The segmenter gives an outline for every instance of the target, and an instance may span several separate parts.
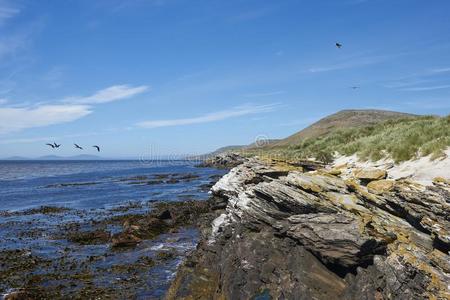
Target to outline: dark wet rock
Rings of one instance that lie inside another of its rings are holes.
[[[110,233],[106,231],[102,230],[96,230],[94,231],[78,231],[69,233],[68,237],[66,238],[71,242],[76,243],[81,245],[85,245],[102,244],[108,242],[110,238]]]
[[[319,171],[309,172],[292,171],[273,163],[262,163],[254,158],[233,169],[212,187],[214,198],[209,203],[221,203],[220,208],[226,205],[226,209],[216,211],[212,226],[201,228],[203,237],[197,249],[181,267],[168,293],[167,299],[252,299],[261,295],[274,299],[450,299],[449,253],[450,249],[450,205],[448,197],[450,186],[441,183],[428,187],[404,180],[397,181],[388,188],[368,188],[355,181],[342,179],[338,176]],[[383,171],[378,174],[362,174],[359,178],[362,182],[383,179],[386,175]]]
[[[128,247],[135,246],[143,240],[129,232],[122,232],[112,236],[111,243],[112,247]]]
[[[145,175],[137,175],[139,176],[134,176],[126,178],[123,178],[118,181],[123,182],[130,185],[151,185],[162,184],[164,181],[160,178],[149,178],[149,176]]]
[[[138,201],[130,201],[127,203],[110,209],[111,212],[126,212],[130,210],[135,209],[141,208],[143,207],[143,203]]]
[[[22,289],[20,290],[14,291],[6,294],[3,298],[5,300],[33,300],[40,299],[40,295],[41,296],[39,291],[35,289],[34,290],[28,289],[30,290]]]
[[[154,177],[156,179],[161,179],[159,180],[163,179],[166,179],[172,175],[174,174],[155,174]]]
[[[158,253],[157,256],[158,259],[161,260],[165,261],[175,259],[177,255],[175,251],[162,251]]]
[[[170,210],[167,209],[165,210],[160,213],[159,212],[158,219],[164,220],[173,218],[172,217]]]
[[[144,240],[157,238],[162,234],[167,234],[167,242],[172,233],[180,239],[186,234],[195,238],[191,228],[185,229],[200,224],[209,224],[212,219],[207,217],[210,211],[210,201],[169,202],[165,203],[133,201],[106,211],[97,212],[99,218],[91,219],[92,215],[80,210],[70,210],[60,214],[54,209],[40,208],[39,212],[52,213],[49,218],[56,221],[74,220],[55,225],[54,230],[39,230],[41,215],[32,216],[33,220],[26,223],[12,220],[0,224],[0,231],[7,227],[14,228],[20,227],[20,232],[34,232],[26,236],[33,238],[45,234],[52,255],[47,256],[45,252],[25,249],[17,250],[0,250],[0,295],[10,292],[12,287],[22,292],[18,296],[28,295],[32,299],[124,299],[140,297],[155,285],[161,286],[166,284],[165,279],[161,279],[161,269],[172,269],[176,266],[174,260],[186,254],[170,250],[158,256],[152,249],[133,248]],[[165,241],[166,235],[159,238]],[[115,233],[111,238],[110,231]],[[141,211],[148,208],[149,212]],[[22,242],[15,244],[19,247]],[[39,211],[34,209],[33,214]]]
[[[53,184],[45,186],[45,188],[59,188],[72,187],[87,186],[100,184],[102,182],[77,182],[73,183],[63,183]]]
[[[123,178],[118,181],[120,181],[130,185],[147,185],[170,184],[174,184],[182,182],[189,182],[200,178],[199,174],[189,173],[175,173],[171,174],[156,174],[151,177],[144,175],[135,176],[127,178]]]
[[[200,177],[199,175],[191,173],[187,173],[189,174],[184,174],[177,177],[180,180],[187,182],[197,179]]]
[[[25,285],[32,271],[37,267],[49,265],[50,261],[37,256],[27,249],[18,249],[14,250],[4,250],[0,251],[0,295],[2,292],[2,287],[6,286],[11,287],[20,287]],[[11,294],[11,297],[16,297],[30,295],[32,291],[25,289],[21,289]]]
[[[155,265],[155,261],[151,258],[147,256],[142,256],[144,257],[140,257],[137,261],[137,263],[143,266],[151,267]]]
[[[26,215],[43,214],[47,214],[45,215],[52,214],[60,214],[65,213],[72,210],[69,208],[62,207],[48,206],[39,206],[41,207],[26,210],[22,211],[13,211],[15,212],[6,211],[0,212],[0,216],[19,216]]]
[[[146,181],[146,184],[149,185],[155,185],[162,184],[165,182],[162,180],[156,179],[154,180],[150,180]]]
[[[171,184],[175,184],[180,182],[180,180],[175,178],[173,178],[166,180],[165,183]]]
[[[131,247],[136,245],[145,239],[153,239],[161,234],[175,231],[179,228],[192,225],[197,224],[202,214],[207,214],[210,210],[211,205],[209,201],[186,201],[184,202],[163,202],[155,203],[153,209],[149,214],[139,215],[127,215],[114,218],[114,221],[118,221],[122,222],[123,231],[114,235],[111,240],[112,247]]]
[[[247,161],[247,158],[245,158],[237,154],[233,153],[224,153],[208,158],[198,165],[198,167],[207,167],[223,169],[230,169],[239,165]]]
[[[148,176],[142,175],[137,176],[128,178],[128,180],[143,181],[148,179]]]

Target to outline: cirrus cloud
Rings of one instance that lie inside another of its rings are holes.
[[[0,108],[0,134],[15,132],[30,128],[47,126],[62,123],[74,121],[91,113],[90,107],[85,105],[42,105],[42,106],[23,108],[13,108],[15,107]]]
[[[129,98],[147,91],[149,87],[144,85],[135,87],[128,85],[115,85],[110,87],[100,90],[90,96],[82,97],[70,97],[65,99],[65,102],[81,104],[99,104],[111,102],[124,99]]]
[[[130,98],[147,90],[149,86],[139,86],[135,87],[127,85],[115,85],[110,87],[100,90],[89,96],[83,97],[70,97],[66,98],[62,101],[46,104],[14,106],[0,107],[0,134],[12,133],[31,128],[49,126],[64,123],[71,122],[86,116],[93,112],[94,105]],[[4,99],[0,99],[0,105],[11,102]]]
[[[230,109],[210,113],[195,117],[175,119],[155,120],[141,122],[136,125],[144,128],[153,128],[186,125],[205,123],[213,122],[241,116],[249,115],[253,114],[264,113],[273,111],[279,105],[275,103],[276,104],[254,105],[246,104],[248,105],[237,106]]]
[[[0,25],[1,25],[6,21],[9,19],[13,18],[15,16],[20,13],[20,9],[19,9],[11,4],[10,1],[4,0],[0,0]]]

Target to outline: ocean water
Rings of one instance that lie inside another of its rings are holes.
[[[92,256],[103,258],[83,267],[96,274],[95,284],[100,288],[119,289],[122,282],[127,282],[127,273],[113,274],[107,270],[116,264],[131,264],[144,256],[155,259],[161,251],[171,251],[177,253],[173,258],[159,263],[154,267],[141,270],[138,277],[147,278],[132,286],[135,299],[162,298],[180,262],[196,245],[199,236],[195,229],[187,228],[169,234],[165,234],[154,240],[145,241],[134,248],[112,253],[108,245],[74,245],[61,236],[62,229],[72,224],[88,230],[90,225],[103,219],[128,214],[143,214],[152,209],[152,203],[159,201],[171,201],[204,200],[208,198],[208,186],[226,172],[220,170],[205,168],[196,168],[192,162],[178,161],[152,163],[136,161],[0,161],[0,251],[24,250],[39,258],[53,260],[64,255],[65,261],[71,258],[77,262]],[[20,287],[0,280],[0,294]],[[37,209],[43,206],[48,206],[69,209],[61,212],[45,213]],[[44,275],[52,269],[45,270],[37,264],[36,268],[24,271]],[[111,234],[121,229],[113,226],[106,228]],[[42,281],[43,285],[50,286],[54,283],[50,279]],[[78,287],[63,291],[69,296]],[[128,282],[124,288],[131,289]],[[54,264],[62,264],[58,260]]]
[[[196,199],[205,199],[208,195],[203,191],[199,190],[199,186],[209,182],[209,177],[216,174],[223,174],[223,171],[204,168],[196,168],[192,162],[176,161],[152,163],[146,163],[138,161],[4,161],[0,162],[0,210],[21,210],[46,205],[83,209],[109,208],[130,201],[152,201],[161,200],[176,201],[192,197]],[[195,180],[173,184],[150,185],[130,184],[125,180],[135,176],[151,176],[157,174],[191,174],[199,176]]]

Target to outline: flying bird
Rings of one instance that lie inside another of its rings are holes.
[[[359,89],[361,87],[357,86],[352,86],[351,88],[355,90],[355,89]]]
[[[74,143],[75,148],[83,150],[83,148],[77,144]]]
[[[341,44],[337,42],[335,43],[337,44],[335,44],[337,48],[340,48],[338,49],[342,48],[342,44]]]
[[[56,145],[48,143],[45,145],[47,145],[53,148],[54,150],[55,146]]]
[[[55,141],[54,144],[54,148],[58,148],[62,145],[60,144],[58,145]]]
[[[92,147],[96,148],[99,153],[100,151],[100,147],[96,145],[92,146]]]

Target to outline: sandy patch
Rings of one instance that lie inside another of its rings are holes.
[[[392,159],[383,159],[375,162],[369,161],[361,161],[356,155],[348,156],[340,156],[333,162],[333,167],[341,169],[343,177],[351,177],[352,169],[357,168],[380,168],[388,170],[388,179],[395,179],[408,178],[425,185],[431,185],[434,178],[439,177],[450,179],[450,148],[445,151],[445,157],[440,159],[431,160],[430,156],[423,157],[415,160],[406,161],[396,165]]]

